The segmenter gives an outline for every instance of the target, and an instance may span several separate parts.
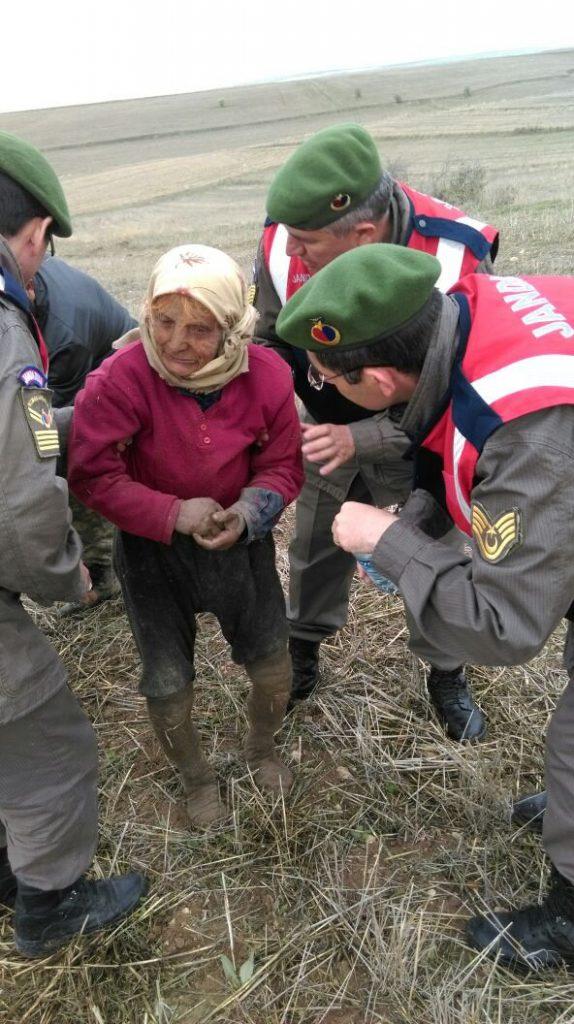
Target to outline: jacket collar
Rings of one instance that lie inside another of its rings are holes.
[[[6,270],[17,282],[24,289],[24,283],[19,266],[11,249],[3,235],[0,234],[0,270]]]
[[[400,424],[402,430],[411,438],[417,438],[427,433],[426,425],[433,420],[438,410],[444,405],[449,392],[452,369],[456,358],[459,332],[458,328],[459,308],[455,300],[445,294],[442,304],[441,313],[433,331],[428,350],[416,388],[406,408]]]

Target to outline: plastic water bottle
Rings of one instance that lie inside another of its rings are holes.
[[[354,557],[359,565],[363,568],[371,580],[381,592],[392,595],[398,594],[398,590],[394,583],[378,571],[369,555],[361,553],[354,553]]]

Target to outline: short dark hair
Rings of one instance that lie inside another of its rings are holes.
[[[384,170],[376,187],[363,201],[359,206],[326,226],[327,230],[338,237],[346,236],[358,223],[365,221],[372,221],[377,222],[383,218],[389,210],[393,192],[394,181],[390,174]]]
[[[49,212],[25,189],[17,182],[8,175],[0,171],[0,233],[7,238],[14,237],[26,223],[36,217],[44,218],[50,216]]]
[[[390,366],[404,373],[420,373],[426,356],[433,331],[439,317],[444,297],[438,289],[434,288],[429,298],[419,312],[404,325],[391,334],[367,345],[349,349],[341,349],[329,348],[317,355],[322,365],[327,368],[339,371],[350,384],[358,384],[364,367]]]

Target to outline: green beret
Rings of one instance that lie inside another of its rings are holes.
[[[335,221],[360,205],[376,188],[383,174],[379,154],[373,139],[365,129],[355,124],[341,124],[324,129],[299,146],[278,172],[271,184],[267,199],[267,213],[272,220],[297,229],[312,230],[319,229]]]
[[[54,234],[68,238],[72,233],[72,226],[68,207],[62,187],[53,169],[40,151],[26,141],[4,131],[0,131],[0,170],[20,185],[41,204],[52,217],[54,222],[51,229]]]
[[[292,346],[319,353],[330,347],[352,349],[376,342],[400,328],[421,310],[430,296],[441,272],[441,265],[437,258],[413,249],[384,243],[357,247],[339,256],[314,275],[293,295],[280,312],[276,324],[277,335]]]

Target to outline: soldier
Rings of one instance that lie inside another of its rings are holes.
[[[60,453],[59,428],[69,422],[69,415],[55,417],[47,384],[48,358],[45,344],[31,313],[25,287],[39,267],[52,233],[68,237],[72,230],[65,197],[53,169],[33,146],[7,133],[0,132],[0,438],[2,453],[0,472],[0,512],[3,532],[0,553],[0,903],[15,904],[15,939],[18,950],[29,957],[44,956],[81,932],[91,932],[117,921],[136,905],[145,889],[145,878],[135,873],[99,881],[85,881],[83,874],[92,860],[97,840],[96,740],[91,724],[69,690],[64,664],[21,605],[21,592],[46,605],[56,600],[81,600],[90,586],[89,575],[80,562],[80,540],[70,525],[65,481],[56,475],[56,459]]]
[[[267,207],[269,217],[259,247],[255,271],[256,305],[261,317],[257,331],[259,342],[277,349],[292,365],[296,390],[304,406],[303,427],[306,482],[297,504],[295,535],[290,548],[290,581],[289,598],[290,644],[294,670],[293,701],[308,697],[317,684],[320,641],[336,632],[346,621],[350,585],[355,561],[332,543],[331,523],[342,502],[350,498],[382,506],[401,503],[411,490],[412,465],[403,459],[409,445],[393,414],[366,411],[331,388],[319,386],[308,377],[309,364],[305,353],[288,349],[277,336],[275,324],[283,303],[314,274],[341,253],[373,243],[393,243],[435,254],[443,265],[438,285],[444,291],[466,272],[489,272],[499,243],[496,229],[466,217],[461,211],[396,181],[382,167],[376,145],[368,132],[358,125],[344,124],[322,130],[300,146],[280,170],[269,188]],[[440,660],[433,664],[428,680],[430,698],[449,735],[455,740],[479,740],[486,732],[486,719],[474,701],[461,665],[447,671]]]
[[[277,321],[278,335],[295,347],[308,351],[314,380],[332,383],[342,395],[368,409],[403,408],[400,424],[416,448],[415,489],[400,516],[359,503],[345,502],[333,525],[334,540],[344,551],[370,554],[375,567],[397,584],[406,606],[411,646],[421,657],[497,665],[522,663],[537,654],[562,617],[569,619],[565,655],[570,681],[548,729],[546,763],[548,803],[542,836],[552,863],[551,888],[542,906],[472,918],[467,928],[472,945],[512,966],[539,968],[574,960],[574,672],[574,518],[574,281],[566,277],[504,277],[469,275],[446,296],[435,289],[441,267],[431,256],[392,246],[373,246],[345,253],[309,281],[285,307]],[[454,522],[470,538],[473,553],[459,552],[439,539]]]
[[[78,391],[83,387],[86,376],[111,354],[114,341],[136,326],[137,320],[92,277],[55,256],[47,256],[35,276],[29,294],[34,303],[34,312],[48,349],[50,362],[48,383],[52,393],[52,404],[57,408],[73,404]],[[112,568],[113,526],[70,496],[74,527],[80,534],[83,547],[83,559],[89,570],[93,585],[89,603],[70,603],[62,609],[62,613],[86,609],[117,594],[119,587]]]

